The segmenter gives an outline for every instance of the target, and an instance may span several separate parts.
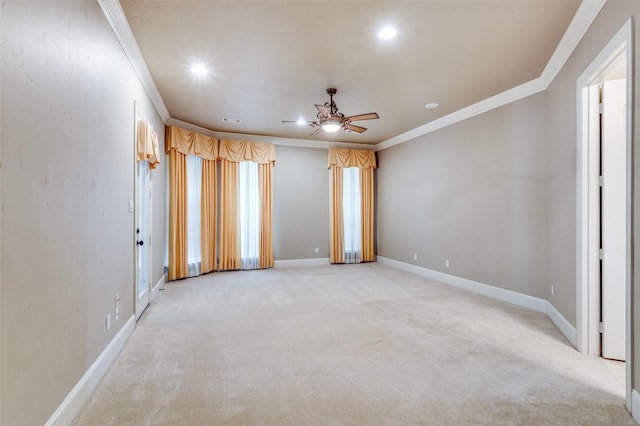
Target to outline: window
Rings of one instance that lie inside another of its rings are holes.
[[[343,216],[344,250],[344,263],[360,263],[361,253],[361,243],[362,239],[361,230],[361,214],[359,169],[357,167],[343,168]]]
[[[260,249],[260,222],[261,212],[258,167],[257,162],[240,162],[239,195],[239,207],[241,262],[241,269],[259,269]]]
[[[201,270],[201,248],[200,239],[201,195],[202,165],[202,158],[198,156],[190,155],[187,158],[187,258],[190,277],[199,275]]]

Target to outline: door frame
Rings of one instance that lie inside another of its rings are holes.
[[[138,121],[148,122],[141,113],[138,104],[134,100],[134,191],[133,210],[134,218],[133,237],[134,251],[133,255],[134,261],[133,297],[134,303],[134,312],[136,320],[140,318],[145,309],[149,306],[151,300],[152,286],[151,249],[152,229],[151,223],[152,215],[151,211],[152,203],[149,198],[146,208],[146,236],[143,236],[143,240],[146,245],[147,254],[146,259],[146,268],[148,303],[143,307],[139,306],[138,269],[138,248],[137,244],[138,237],[136,231],[139,227],[139,201],[140,197],[139,182],[139,166],[137,158],[137,131]],[[147,189],[152,195],[152,177],[149,169],[147,169],[148,176],[147,185]]]
[[[599,164],[600,138],[590,137],[593,121],[589,119],[595,112],[588,107],[589,91],[591,86],[603,78],[603,74],[612,62],[618,58],[620,54],[624,54],[626,61],[626,186],[625,190],[627,235],[625,239],[626,253],[625,287],[626,299],[625,314],[626,334],[625,338],[626,354],[626,406],[631,412],[631,366],[632,362],[631,333],[631,310],[632,306],[631,289],[632,248],[631,243],[632,225],[632,146],[633,34],[632,19],[630,18],[607,44],[577,80],[576,92],[577,96],[576,163],[577,201],[576,240],[576,344],[579,351],[592,355],[600,355],[599,323],[600,281],[599,238],[588,238],[597,231],[599,236],[600,223]]]

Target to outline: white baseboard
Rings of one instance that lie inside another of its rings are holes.
[[[573,346],[577,349],[577,330],[549,301],[545,301],[547,309],[544,311],[551,320],[571,344]]]
[[[165,272],[158,281],[153,287],[151,291],[151,302],[153,302],[159,293],[160,289],[164,289],[164,285],[167,281],[167,275]]]
[[[640,393],[635,389],[633,389],[632,392],[631,413],[633,418],[636,422],[636,423],[640,424]]]
[[[133,314],[81,378],[47,422],[45,426],[60,425],[69,425],[80,411],[110,367],[124,347],[129,338],[135,330],[135,316]]]
[[[330,265],[329,258],[311,258],[309,259],[303,259],[281,260],[277,260],[273,263],[275,268],[283,268],[304,267],[323,266]]]
[[[576,345],[576,330],[549,301],[539,298],[504,289],[448,274],[409,264],[380,256],[377,256],[377,261],[383,264],[402,270],[476,293],[519,306],[545,313],[575,348]]]

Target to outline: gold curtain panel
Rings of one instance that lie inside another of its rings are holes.
[[[370,150],[359,150],[340,148],[329,148],[328,165],[329,169],[332,165],[344,168],[357,167],[361,169],[374,169],[377,167],[375,153]]]
[[[360,170],[361,224],[361,262],[372,262],[376,260],[374,236],[375,209],[374,170],[377,166],[374,152],[369,150],[357,150],[338,148],[329,148],[328,163],[331,172],[330,237],[330,263],[345,263],[344,251],[343,186],[343,169],[357,166]]]
[[[276,159],[275,148],[275,144],[235,140],[226,140],[220,140],[219,149],[219,158],[234,162],[251,161],[261,164],[275,163]]]
[[[272,226],[272,171],[276,158],[274,144],[235,140],[222,140],[168,125],[166,129],[166,138],[165,149],[170,158],[169,179],[169,280],[189,277],[187,230],[187,190],[186,155],[194,155],[202,157],[202,175],[200,223],[201,273],[219,270],[236,270],[242,267],[240,240],[239,203],[239,176],[240,162],[251,161],[259,164],[259,177],[261,213],[259,268],[269,268],[274,266]]]
[[[148,160],[150,169],[155,169],[159,163],[158,148],[158,139],[157,134],[147,122],[140,120],[137,123],[136,153],[138,161]]]
[[[167,126],[166,131],[165,149],[166,153],[174,150],[186,155],[194,155],[199,156],[206,160],[216,160],[218,157],[218,146],[217,139],[191,131],[172,126]]]

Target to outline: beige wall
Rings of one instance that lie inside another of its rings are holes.
[[[273,220],[274,252],[276,260],[323,258],[329,257],[329,173],[327,167],[328,150],[324,149],[291,147],[278,145],[276,149],[277,153],[277,161],[274,168]],[[319,248],[319,254],[315,253],[314,248]]]
[[[549,147],[547,156],[548,164],[548,198],[549,246],[548,251],[549,279],[556,284],[557,291],[555,297],[550,298],[551,303],[572,323],[576,325],[576,81],[604,47],[630,17],[634,17],[634,42],[635,74],[632,78],[634,83],[634,152],[637,156],[639,139],[637,130],[640,123],[637,100],[640,92],[640,79],[637,71],[640,64],[640,26],[637,21],[640,16],[640,2],[628,1],[608,1],[562,70],[546,92],[548,109]],[[640,382],[640,371],[634,367],[640,362],[640,338],[636,339],[636,330],[640,330],[640,299],[637,292],[633,291],[635,298],[633,302],[634,320],[633,345],[634,385]],[[634,233],[638,230],[638,187],[637,183],[634,187]],[[635,289],[640,282],[638,275],[640,268],[633,266]],[[634,247],[634,265],[639,265],[638,248]],[[634,179],[638,180],[638,161],[634,161]]]
[[[634,18],[635,70],[640,69],[640,1],[608,1],[566,64],[547,90],[534,96],[481,115],[379,153],[378,187],[379,255],[527,294],[548,299],[569,322],[576,326],[576,81],[601,50],[630,17]],[[640,369],[634,368],[640,361],[640,338],[636,339],[640,323],[640,284],[633,284],[632,366],[634,385],[640,382]],[[634,240],[639,228],[638,189],[640,138],[634,129]],[[637,103],[640,93],[640,79],[636,70],[634,80],[634,128],[640,126],[640,113]],[[634,244],[634,283],[640,283],[640,249]],[[449,270],[444,267],[445,257],[452,261]],[[555,285],[555,296],[550,295],[550,284]],[[416,251],[419,257],[416,263],[411,258]]]
[[[602,10],[590,29],[547,91],[549,139],[548,164],[549,190],[548,194],[549,238],[549,272],[550,280],[555,283],[558,290],[555,297],[550,300],[568,320],[575,325],[576,309],[576,130],[576,81],[597,55],[633,13],[640,13],[640,2],[608,2]]]
[[[544,96],[537,95],[379,152],[378,187],[378,255],[537,297],[547,297],[546,258],[546,141]],[[418,256],[417,262],[412,259],[415,252]],[[451,267],[444,267],[447,259]]]
[[[2,9],[1,155],[0,284],[1,379],[0,424],[43,424],[133,313],[133,216],[126,207],[133,196],[133,104],[135,99],[163,139],[162,122],[151,104],[96,2],[5,2]],[[640,3],[609,1],[549,90],[539,94],[378,153],[378,255],[550,300],[569,321],[575,324],[575,260],[575,80],[629,16],[639,17]],[[328,257],[329,177],[326,167],[326,150],[278,146],[274,178],[274,249],[276,260]],[[153,229],[155,242],[165,241],[165,161],[154,173]],[[115,292],[122,294],[121,320],[105,332],[105,315],[112,312]],[[162,277],[164,249],[158,242],[153,247],[153,284]],[[634,293],[634,311],[640,319],[640,291]],[[640,360],[640,339],[634,339],[634,364]],[[636,35],[636,70],[640,64],[640,36]],[[634,75],[636,95],[640,94],[640,80]],[[634,108],[634,124],[640,123],[640,113]],[[556,296],[549,295],[549,284],[555,284]],[[640,376],[633,368],[636,384]]]
[[[2,5],[2,57],[1,104],[2,160],[1,263],[1,425],[43,425],[133,313],[134,217],[128,210],[128,202],[134,198],[134,99],[159,132],[163,145],[164,137],[163,124],[150,102],[97,3],[91,2],[7,2]],[[154,239],[160,243],[165,240],[164,197],[164,167],[164,163],[154,173]],[[108,313],[114,314],[114,293],[121,294],[121,318],[106,332],[105,319]],[[162,242],[153,248],[153,279],[162,277]]]

